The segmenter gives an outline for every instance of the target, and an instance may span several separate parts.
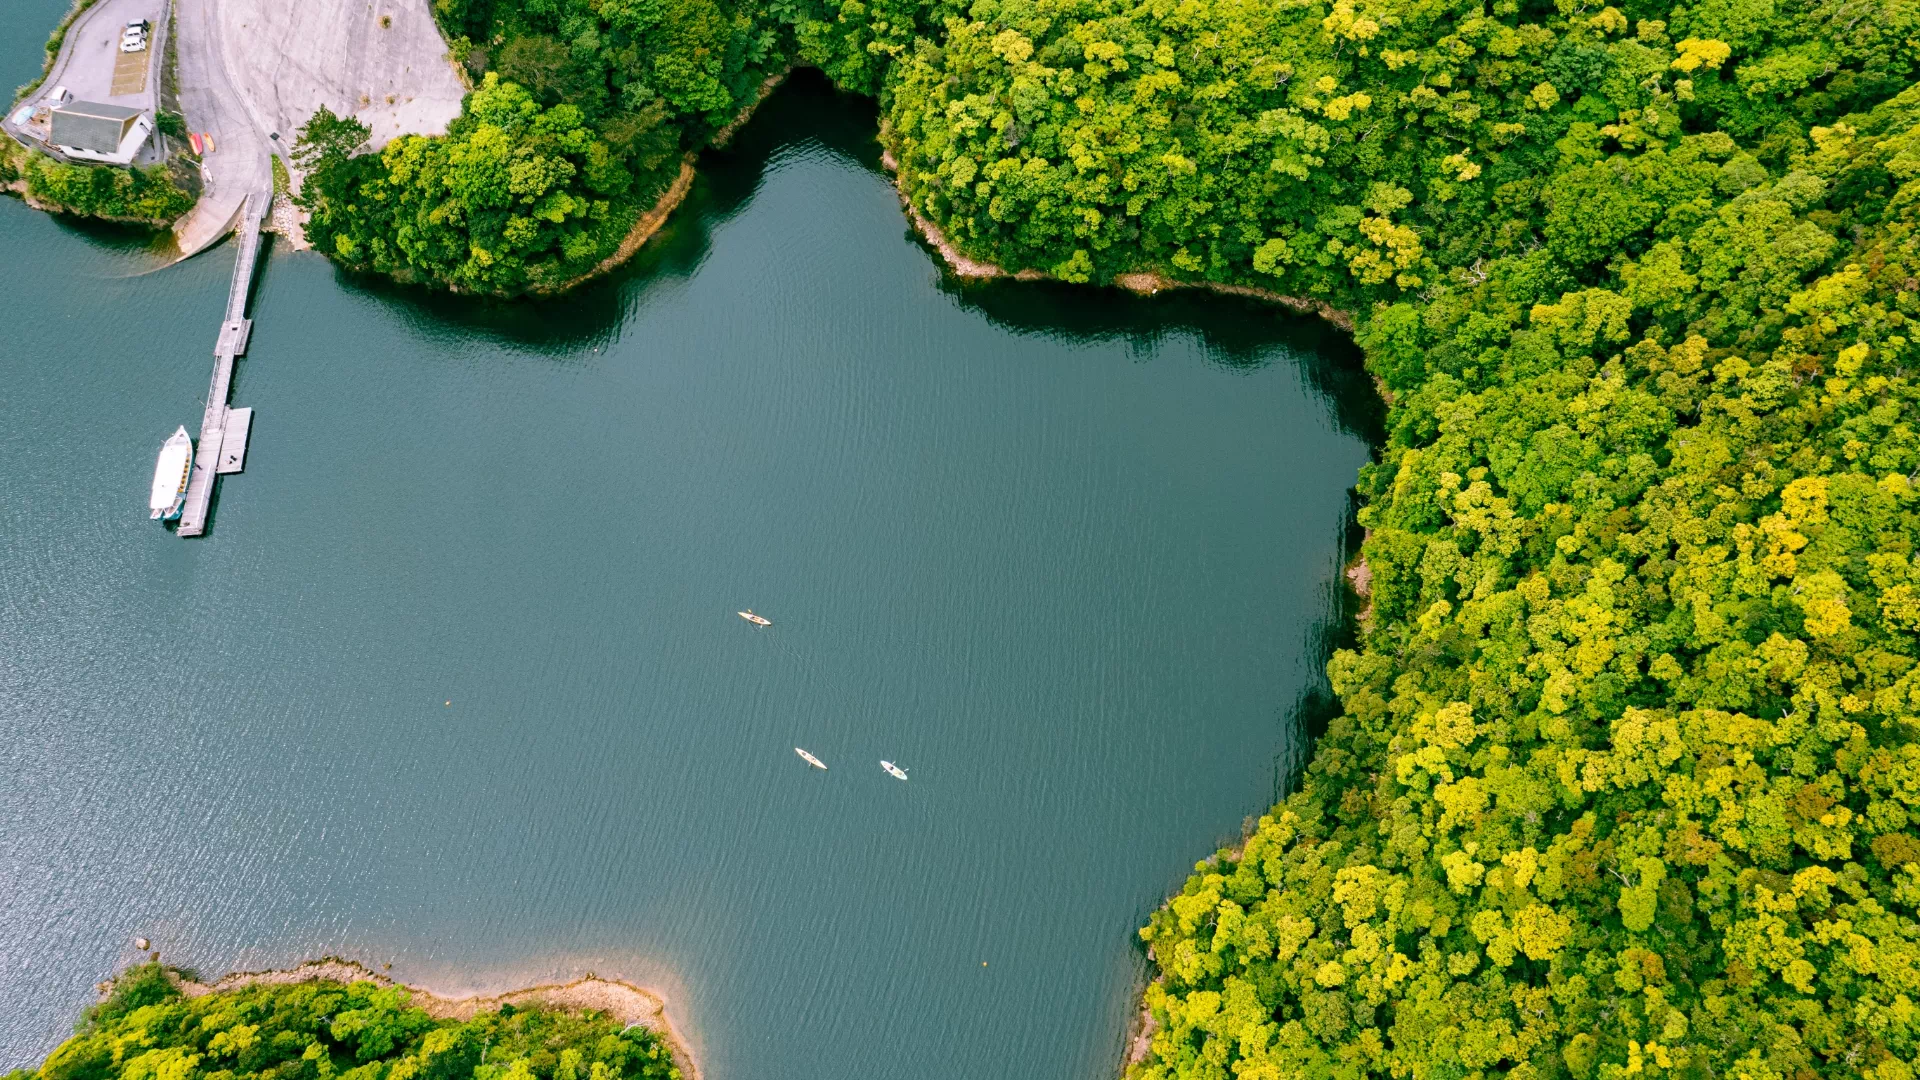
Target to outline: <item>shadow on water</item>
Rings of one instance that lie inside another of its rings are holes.
[[[802,68],[767,100],[727,147],[703,152],[693,190],[660,232],[627,265],[604,279],[559,298],[505,301],[480,299],[340,273],[344,287],[410,310],[416,320],[487,333],[534,353],[561,359],[615,340],[632,314],[656,290],[673,288],[697,274],[711,252],[713,233],[748,205],[785,150],[798,145],[813,145],[882,176],[876,101],[836,90],[818,71]],[[1350,336],[1323,321],[1246,298],[1177,289],[1149,298],[1115,288],[1093,288],[1056,282],[966,281],[945,273],[941,287],[961,305],[1011,332],[1080,341],[1123,339],[1133,354],[1144,359],[1169,337],[1192,336],[1222,368],[1254,370],[1286,357],[1298,363],[1310,387],[1328,402],[1341,428],[1377,446],[1384,432],[1384,411]],[[902,233],[913,235],[903,216]],[[922,244],[930,261],[939,257]]]
[[[628,264],[604,279],[560,298],[507,301],[481,300],[341,274],[347,287],[411,309],[417,318],[495,335],[528,351],[563,360],[616,339],[632,314],[655,290],[675,288],[698,273],[711,251],[714,233],[749,204],[785,152],[797,146],[813,146],[883,176],[876,101],[837,90],[819,72],[802,68],[767,100],[727,147],[702,153],[694,188],[662,229]],[[1319,319],[1249,298],[1184,289],[1144,297],[1122,289],[1046,281],[966,280],[943,269],[941,289],[962,307],[1013,333],[1079,342],[1122,341],[1133,356],[1144,361],[1172,338],[1188,337],[1201,343],[1210,361],[1227,370],[1255,371],[1281,360],[1292,362],[1342,430],[1377,448],[1384,440],[1386,412],[1350,334]],[[1277,712],[1276,720],[1291,733],[1273,759],[1273,802],[1278,802],[1297,787],[1313,746],[1340,708],[1322,677]],[[1355,647],[1359,600],[1338,572],[1326,582],[1325,616],[1306,636],[1313,667],[1322,672],[1336,649]],[[1342,568],[1359,553],[1358,494],[1350,492],[1339,551]],[[901,229],[935,263],[940,257],[903,219]]]
[[[492,302],[341,274],[346,286],[412,309],[418,318],[493,334],[531,352],[563,359],[616,338],[634,311],[656,290],[673,288],[697,274],[711,251],[714,233],[749,204],[785,152],[797,146],[814,146],[882,177],[877,101],[837,90],[817,70],[799,69],[761,107],[727,147],[702,153],[694,188],[658,234],[626,265],[606,278],[561,298]],[[1248,298],[1182,288],[1147,297],[1113,287],[1092,287],[1052,281],[967,280],[942,269],[941,289],[961,305],[1011,333],[1044,336],[1073,342],[1122,341],[1142,361],[1173,337],[1188,337],[1201,343],[1211,361],[1224,369],[1253,372],[1283,359],[1294,364],[1341,429],[1377,449],[1384,440],[1386,412],[1350,334],[1319,319]],[[1278,802],[1297,787],[1313,746],[1340,708],[1323,677],[1275,715],[1289,733],[1273,762],[1273,802]],[[1322,671],[1337,649],[1355,647],[1360,601],[1338,572],[1326,582],[1325,617],[1306,635],[1314,669]],[[1350,491],[1339,551],[1342,568],[1358,554],[1362,534],[1355,518],[1358,494]],[[937,264],[940,256],[901,217],[901,230]]]
[[[51,213],[47,216],[59,231],[86,246],[113,259],[119,272],[107,274],[110,278],[133,277],[165,268],[173,262],[176,249],[169,229],[130,223],[106,221],[64,213]]]

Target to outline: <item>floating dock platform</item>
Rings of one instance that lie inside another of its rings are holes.
[[[235,360],[246,351],[252,325],[245,314],[261,240],[261,226],[272,197],[271,192],[257,192],[247,195],[236,231],[238,251],[228,302],[214,350],[214,367],[184,504],[178,521],[177,536],[186,537],[200,536],[206,532],[217,475],[242,471],[253,411],[249,408],[233,409],[228,406]]]

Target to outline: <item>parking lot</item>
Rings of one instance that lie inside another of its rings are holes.
[[[70,26],[61,53],[47,79],[23,104],[37,108],[50,103],[52,93],[63,86],[74,100],[124,106],[151,113],[157,106],[166,37],[167,0],[100,0]],[[121,36],[129,21],[143,19],[152,23],[146,49],[132,53],[120,52]],[[157,146],[150,140],[139,161],[157,160]],[[7,123],[12,128],[14,116],[8,115]],[[28,135],[42,134],[28,129]]]

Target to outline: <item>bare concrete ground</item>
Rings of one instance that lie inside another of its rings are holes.
[[[367,123],[375,149],[401,134],[440,134],[459,113],[466,87],[423,0],[176,0],[183,104],[191,128],[215,133],[218,151],[206,157],[210,174],[205,197],[175,229],[183,256],[199,251],[229,231],[246,193],[269,187],[268,155],[287,156],[299,128],[321,105]]]
[[[270,143],[253,120],[229,73],[213,0],[175,0],[176,52],[181,104],[189,129],[214,136],[214,148],[204,156],[202,167],[203,193],[193,209],[174,225],[175,240],[182,257],[190,256],[217,242],[233,228],[248,192],[271,190]]]
[[[352,115],[371,128],[371,144],[376,150],[400,134],[441,134],[459,113],[466,86],[429,11],[428,0],[225,0],[216,9],[232,75],[258,125],[277,136],[282,153],[309,117],[322,105],[341,115]]]

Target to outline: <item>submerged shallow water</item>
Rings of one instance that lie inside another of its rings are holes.
[[[1193,864],[1269,802],[1301,747],[1300,705],[1321,684],[1353,473],[1365,457],[1369,394],[1345,343],[1316,324],[1227,299],[1012,284],[955,286],[909,233],[875,155],[871,109],[804,80],[777,95],[728,153],[708,155],[696,194],[632,268],[564,302],[497,306],[364,283],[307,254],[272,253],[255,298],[256,331],[233,400],[257,409],[247,472],[224,479],[209,537],[184,542],[145,519],[144,494],[158,443],[179,423],[196,429],[232,249],[149,275],[138,244],[0,202],[0,289],[14,315],[0,364],[0,939],[0,1069],[37,1061],[142,934],[168,959],[210,974],[341,953],[449,993],[596,971],[660,987],[711,1078],[780,1080],[1099,1077],[1115,1069],[1144,960],[1132,931]],[[757,632],[733,614],[750,605],[776,622]],[[884,757],[912,770],[904,785],[879,771]],[[795,744],[833,766],[806,769]]]

